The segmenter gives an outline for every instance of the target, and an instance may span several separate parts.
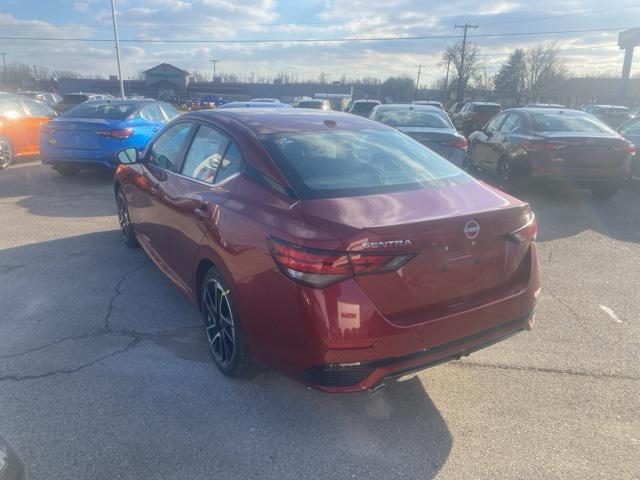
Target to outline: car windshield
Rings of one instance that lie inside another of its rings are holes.
[[[89,103],[83,103],[67,111],[63,116],[67,117],[86,118],[106,119],[123,120],[134,112],[139,106],[138,104],[130,103],[107,103],[91,102]]]
[[[419,127],[447,129],[452,127],[444,115],[432,110],[412,109],[383,109],[378,112],[376,120],[387,125],[395,127]]]
[[[373,194],[445,185],[469,181],[468,175],[424,146],[398,131],[383,129],[369,130],[347,130],[268,134],[261,136],[262,143],[289,179],[297,193],[303,198],[327,198]]]
[[[591,115],[586,114],[562,112],[536,113],[531,116],[534,131],[539,131],[552,132],[556,131],[593,132],[611,132],[610,128],[605,125]]]

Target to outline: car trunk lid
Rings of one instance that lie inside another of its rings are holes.
[[[544,133],[544,142],[551,154],[547,157],[553,164],[560,164],[569,168],[615,168],[625,161],[627,153],[624,149],[626,142],[622,139],[609,133],[591,132],[560,132]]]
[[[397,271],[356,276],[356,281],[376,306],[390,321],[399,325],[410,325],[424,322],[471,307],[493,295],[507,293],[520,287],[519,283],[526,274],[522,270],[529,252],[528,244],[514,242],[509,235],[523,226],[530,211],[526,204],[499,192],[481,182],[472,181],[458,185],[407,191],[390,194],[303,201],[301,207],[306,220],[321,228],[329,228],[339,236],[344,251],[394,254],[413,253],[415,257]]]
[[[114,120],[83,118],[59,118],[49,124],[49,131],[48,140],[50,145],[57,148],[69,148],[77,150],[97,150],[102,148],[105,137],[97,132],[105,132],[109,131],[122,130],[126,128],[125,122]]]

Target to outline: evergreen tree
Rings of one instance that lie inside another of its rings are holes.
[[[524,81],[526,72],[525,57],[525,52],[521,49],[515,49],[510,55],[506,63],[502,65],[495,78],[495,89],[499,94],[513,98],[518,105],[524,87]]]

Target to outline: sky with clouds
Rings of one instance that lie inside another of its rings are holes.
[[[595,31],[558,34],[521,35],[525,33],[612,29],[640,27],[640,2],[636,0],[610,0],[606,6],[598,0],[540,0],[536,2],[516,0],[451,0],[443,1],[421,0],[116,0],[125,78],[161,62],[168,62],[186,70],[211,71],[210,58],[220,59],[219,70],[246,76],[250,71],[260,76],[271,76],[280,71],[295,75],[300,79],[318,78],[322,71],[335,80],[344,75],[350,78],[369,76],[383,78],[392,75],[415,75],[417,63],[424,64],[421,84],[427,85],[445,73],[440,61],[444,47],[456,41],[452,38],[401,39],[407,37],[448,37],[462,34],[453,26],[467,22],[480,26],[470,32],[470,40],[478,45],[490,72],[495,72],[510,49],[554,41],[561,49],[571,72],[576,75],[600,73],[620,74],[623,54],[616,46],[618,31]],[[90,75],[108,75],[116,72],[110,0],[3,0],[0,4],[0,37],[54,37],[65,41],[0,39],[0,51],[7,52],[7,60],[47,66],[50,70],[71,70]],[[373,38],[369,41],[327,41],[346,38]],[[281,43],[246,43],[251,40],[285,40]],[[636,59],[633,72],[640,73],[640,59]],[[324,40],[316,43],[298,41],[306,39]],[[110,40],[93,42],[72,39]],[[225,43],[206,43],[207,39]]]

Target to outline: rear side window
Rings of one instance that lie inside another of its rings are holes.
[[[447,185],[469,181],[469,176],[449,162],[414,140],[395,130],[389,129],[366,130],[344,130],[270,134],[261,136],[261,141],[301,198],[327,198],[373,194]]]
[[[521,124],[520,117],[516,114],[513,113],[508,115],[506,119],[500,128],[500,131],[506,133],[510,132],[518,128]]]
[[[23,100],[31,116],[40,116],[42,117],[49,116],[51,113],[50,109],[45,105],[36,101],[30,100]]]
[[[228,147],[220,165],[215,181],[217,183],[222,181],[241,171],[243,166],[243,162],[241,154],[235,143],[231,142]]]
[[[215,129],[201,125],[193,139],[185,160],[182,171],[182,174],[207,183],[214,183],[225,152],[230,142],[227,137]]]
[[[66,103],[81,103],[88,100],[88,95],[68,94],[64,95],[62,101]]]
[[[165,115],[168,121],[178,116],[180,113],[178,110],[171,105],[166,103],[163,103],[159,104],[161,109]]]
[[[185,122],[174,125],[162,133],[153,144],[150,149],[147,163],[151,164],[170,171],[177,171],[177,166],[182,148],[188,133],[191,127],[191,123]]]
[[[25,115],[25,111],[20,101],[16,98],[4,98],[0,97],[0,115],[4,116],[8,118],[15,118],[20,117]]]
[[[140,113],[142,117],[149,121],[154,122],[164,122],[165,119],[158,105],[156,104],[151,104],[146,106],[142,109]]]

